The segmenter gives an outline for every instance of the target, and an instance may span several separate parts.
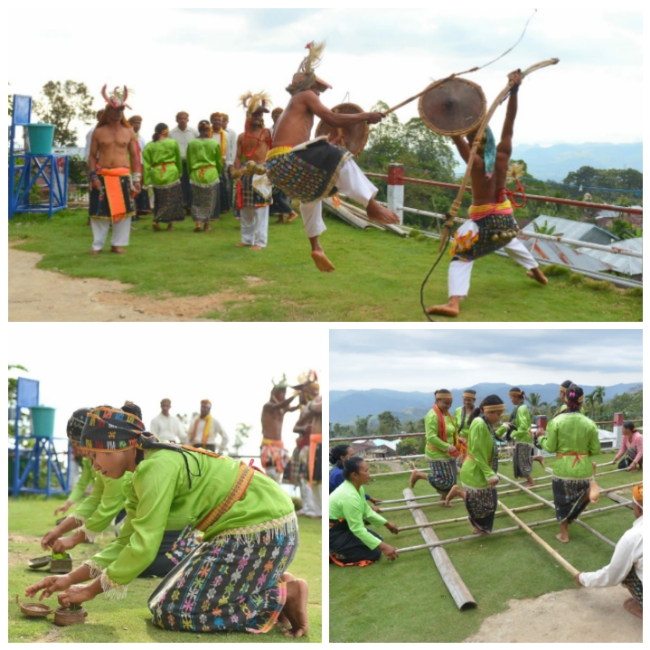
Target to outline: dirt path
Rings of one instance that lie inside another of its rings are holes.
[[[58,273],[37,269],[36,265],[42,258],[41,254],[22,251],[9,247],[9,322],[103,322],[202,321],[201,315],[221,308],[225,302],[252,300],[253,296],[229,291],[198,297],[173,297],[157,300],[125,293],[131,285],[109,280],[86,278],[72,278]],[[260,283],[259,278],[246,278],[250,286]]]
[[[619,586],[610,588],[576,589],[549,593],[535,599],[519,601],[509,600],[510,609],[485,620],[477,633],[463,641],[475,643],[550,643],[555,642],[576,643],[595,642],[641,643],[643,638],[642,620],[628,613],[623,607],[623,602],[631,596],[626,589]]]

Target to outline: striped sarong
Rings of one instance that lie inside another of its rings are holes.
[[[576,519],[585,508],[589,502],[587,496],[590,485],[590,479],[566,479],[553,477],[552,482],[553,494],[557,521],[561,523],[566,520],[570,523]]]
[[[456,483],[457,470],[456,461],[453,457],[449,459],[427,459],[430,471],[427,476],[429,482],[434,489],[446,496],[451,489]]]
[[[488,533],[492,532],[494,517],[497,506],[497,493],[496,488],[490,486],[482,488],[473,488],[464,486],[465,494],[465,505],[469,516],[469,520],[472,525],[482,531]]]
[[[622,583],[630,592],[637,603],[643,608],[643,584],[636,573],[635,569],[633,567]]]
[[[531,475],[534,452],[534,446],[530,444],[516,441],[513,458],[513,469],[515,478],[527,478]]]

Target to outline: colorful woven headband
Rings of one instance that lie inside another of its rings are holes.
[[[66,431],[69,440],[73,442],[79,443],[81,438],[81,434],[84,427],[87,415],[90,409],[86,408],[81,408],[74,412],[68,421]]]
[[[520,396],[523,395],[523,392],[521,391],[510,390],[509,392],[509,396],[510,395]]]
[[[506,408],[504,404],[498,404],[494,405],[489,405],[482,407],[483,412],[487,413],[492,412],[503,412],[507,409]]]
[[[100,451],[122,451],[131,447],[136,447],[140,436],[145,428],[141,420],[134,415],[108,406],[103,406],[92,409],[88,412],[81,436],[81,443],[84,448]]]
[[[209,404],[207,405],[212,406],[212,404],[210,400],[206,399],[202,400],[201,399],[201,404]]]
[[[445,391],[437,391],[433,394],[435,394],[436,399],[453,399],[453,397],[452,393]]]
[[[635,504],[643,509],[643,483],[636,485],[633,489],[633,500]]]
[[[476,399],[476,391],[464,391],[462,395],[463,398],[467,398]]]

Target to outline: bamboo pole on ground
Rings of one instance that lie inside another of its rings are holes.
[[[462,611],[469,608],[476,607],[476,602],[450,560],[447,553],[443,548],[430,548],[430,552],[442,579],[445,584],[458,608]],[[430,543],[434,543],[440,541],[431,527],[427,526],[422,528],[420,532],[425,540]],[[416,503],[411,502],[411,507],[413,516],[417,523],[423,523],[427,519]],[[409,488],[405,488],[403,493],[406,498],[412,497],[414,492]]]
[[[577,575],[580,572],[567,561],[546,542],[542,539],[511,510],[498,500],[498,504],[518,525],[521,528],[526,532],[562,566],[573,576]]]
[[[398,554],[440,546],[458,542],[490,537],[496,535],[520,530],[520,526],[514,526],[493,531],[489,535],[483,534],[471,534],[454,538],[445,539],[435,543],[412,546],[397,549]],[[614,504],[616,505],[602,507],[591,511],[584,511],[583,516],[599,513],[619,508],[626,504]],[[532,528],[557,522],[555,517],[528,524],[529,527]]]
[[[633,509],[633,505],[631,501],[626,499],[625,498],[615,494],[607,494],[607,497],[611,500],[615,502],[625,506],[629,508],[629,509]]]
[[[422,524],[410,525],[399,527],[399,532],[420,528],[426,526],[436,525],[437,526],[468,521],[466,516],[449,519],[436,521],[430,521]],[[531,505],[513,508],[513,512],[519,512],[533,510],[546,507],[545,504],[538,503]],[[505,513],[501,511],[497,511],[494,516],[503,516]]]

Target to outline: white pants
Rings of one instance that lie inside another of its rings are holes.
[[[473,265],[473,261],[463,261],[455,260],[450,263],[448,275],[448,297],[457,296],[464,300],[469,291],[471,274]],[[508,255],[512,259],[520,265],[528,270],[538,267],[537,263],[531,254],[525,247],[521,241],[515,238],[513,239],[502,248]]]
[[[248,245],[255,245],[266,248],[268,232],[269,206],[265,206],[260,208],[248,207],[240,209],[241,239],[242,243]]]
[[[101,219],[91,218],[90,221],[94,239],[92,247],[92,250],[102,250],[106,240],[111,224],[111,219]],[[114,224],[112,233],[111,242],[111,246],[128,246],[131,229],[131,217],[127,217]]]
[[[301,512],[305,515],[313,516],[315,511],[314,508],[313,491],[309,484],[309,479],[300,478],[300,488],[302,505]]]
[[[318,483],[314,483],[312,489],[311,488],[312,494],[313,511],[312,516],[317,517],[322,517],[322,483],[320,482]]]
[[[340,170],[336,186],[346,196],[360,203],[365,207],[372,198],[377,194],[378,190],[363,173],[351,158]],[[316,237],[326,230],[322,215],[322,199],[307,203],[300,203],[300,210],[303,220],[306,234],[308,238]]]
[[[273,479],[276,483],[281,484],[282,480],[282,474],[277,472],[277,468],[273,467],[267,467],[264,471],[268,477]]]

